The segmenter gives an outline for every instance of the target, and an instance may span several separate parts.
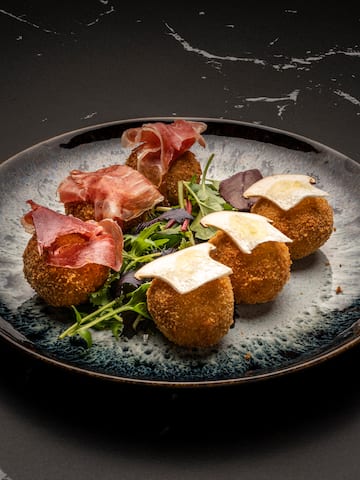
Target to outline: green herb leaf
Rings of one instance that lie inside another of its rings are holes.
[[[223,199],[219,192],[219,188],[220,182],[216,180],[207,180],[206,175],[214,155],[211,155],[204,169],[201,183],[199,184],[193,181],[183,181],[179,190],[184,196],[184,190],[187,190],[187,195],[191,202],[193,207],[192,215],[195,217],[193,222],[190,223],[190,228],[195,234],[195,238],[206,241],[213,236],[216,230],[211,227],[203,227],[200,222],[203,217],[208,214],[216,211],[229,210],[233,210],[233,207]],[[184,198],[181,197],[180,204],[184,204]]]
[[[79,330],[79,336],[84,340],[85,340],[87,346],[89,349],[92,345],[92,336],[90,331],[88,330]]]
[[[94,292],[89,295],[89,299],[90,303],[94,306],[102,306],[108,304],[112,300],[110,292],[111,284],[120,277],[120,272],[111,272],[102,287],[95,292]]]
[[[146,296],[146,292],[150,285],[150,282],[146,282],[132,292],[124,296],[119,297],[116,299],[88,314],[82,314],[74,307],[76,315],[76,322],[58,336],[60,339],[78,334],[85,340],[89,347],[92,343],[91,334],[89,328],[111,329],[114,335],[117,336],[122,332],[123,326],[123,320],[121,313],[128,311],[135,312],[145,318],[152,319],[147,309]]]

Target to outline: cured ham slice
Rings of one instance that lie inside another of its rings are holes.
[[[107,266],[116,271],[120,270],[122,262],[123,235],[120,227],[114,220],[106,219],[99,222],[91,221],[85,222],[75,217],[65,215],[54,211],[30,200],[27,202],[33,209],[22,217],[22,223],[26,231],[30,233],[36,233],[39,253],[41,256],[46,250],[48,264],[59,267],[78,268],[91,263]],[[59,237],[71,234],[80,234],[83,242],[57,245],[56,241]]]
[[[145,123],[141,127],[131,128],[124,131],[121,138],[121,144],[125,147],[136,147],[137,163],[137,170],[150,179],[155,186],[159,187],[164,176],[173,162],[184,153],[189,150],[196,141],[203,147],[205,147],[205,140],[201,134],[206,130],[207,126],[204,122],[187,121],[179,119],[170,124],[166,124],[162,122]]]
[[[139,172],[132,168],[126,165],[112,165],[112,166],[104,168],[91,172],[76,170],[71,171],[69,176],[59,185],[58,190],[59,199],[64,204],[72,202],[86,202],[94,205],[95,215],[95,220],[99,221],[106,218],[114,219],[121,224],[132,219],[136,218],[146,211],[152,208],[164,199],[162,195],[152,183]]]

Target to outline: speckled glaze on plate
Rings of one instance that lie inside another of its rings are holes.
[[[98,125],[68,133],[41,143],[18,154],[0,165],[0,204],[1,220],[0,243],[0,336],[31,355],[64,369],[118,382],[183,387],[236,384],[274,377],[309,367],[330,358],[359,343],[360,231],[359,165],[354,161],[319,143],[288,132],[229,120],[192,118],[209,125],[204,135],[207,144],[205,149],[197,145],[193,149],[203,166],[211,154],[216,154],[207,177],[220,180],[244,169],[258,168],[264,176],[279,173],[302,173],[316,177],[318,187],[327,191],[335,214],[335,230],[328,242],[315,254],[293,263],[290,280],[275,301],[261,305],[237,305],[235,325],[217,346],[206,350],[180,348],[170,343],[158,332],[151,334],[146,342],[142,334],[116,340],[107,332],[95,332],[93,346],[88,350],[70,339],[58,340],[59,333],[74,320],[69,310],[50,308],[38,299],[22,276],[22,253],[30,237],[20,224],[20,218],[29,209],[25,201],[29,199],[59,211],[64,211],[56,196],[57,185],[73,169],[91,170],[125,161],[129,151],[121,147],[119,139],[124,129],[153,121],[174,121],[173,117],[134,119]]]

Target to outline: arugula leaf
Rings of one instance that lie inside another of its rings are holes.
[[[147,309],[146,296],[146,292],[150,285],[150,282],[146,282],[133,291],[112,301],[90,313],[84,314],[80,312],[77,308],[73,306],[76,318],[76,322],[60,334],[59,338],[63,339],[68,336],[71,337],[78,334],[84,339],[89,348],[92,344],[92,337],[89,328],[107,329],[111,329],[116,338],[121,333],[124,327],[124,321],[121,314],[129,311],[134,312],[146,319],[152,319]]]
[[[191,232],[187,230],[183,230],[181,225],[179,225],[167,228],[168,223],[158,221],[141,230],[139,234],[124,234],[123,263],[121,273],[127,272],[138,268],[141,264],[149,262],[161,255],[166,249],[183,248],[195,244]]]
[[[235,210],[230,204],[226,202],[219,192],[219,188],[220,182],[216,180],[208,180],[206,177],[207,172],[214,157],[213,153],[209,158],[203,173],[201,182],[199,184],[194,181],[195,180],[178,182],[183,185],[179,186],[179,198],[181,195],[180,205],[184,204],[184,186],[187,192],[187,195],[191,202],[192,206],[192,214],[194,217],[194,221],[190,224],[190,228],[195,234],[195,238],[202,240],[207,240],[213,236],[216,230],[211,227],[203,227],[200,222],[203,217],[208,214],[216,211],[229,210]]]
[[[115,280],[117,280],[120,276],[120,272],[110,272],[109,276],[101,288],[94,292],[89,295],[89,302],[94,306],[101,306],[105,305],[113,300],[110,292],[111,286]]]

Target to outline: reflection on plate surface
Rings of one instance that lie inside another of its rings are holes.
[[[20,224],[20,218],[28,210],[27,199],[62,212],[62,205],[57,201],[56,190],[60,181],[67,176],[71,169],[92,170],[125,161],[130,150],[121,147],[119,138],[124,129],[152,121],[174,121],[173,117],[150,119],[137,119],[101,125],[65,134],[37,145],[15,156],[0,166],[1,204],[0,261],[0,334],[16,346],[41,359],[73,371],[121,382],[179,386],[204,386],[241,383],[276,376],[309,366],[326,359],[358,343],[360,273],[360,202],[358,188],[360,166],[343,155],[316,142],[283,131],[232,121],[201,119],[209,126],[205,133],[206,149],[194,145],[192,150],[204,166],[210,155],[215,155],[207,177],[220,180],[244,169],[258,168],[264,176],[279,173],[299,173],[313,176],[317,181],[317,186],[330,194],[329,199],[335,213],[335,231],[325,245],[312,256],[293,262],[290,280],[275,301],[260,305],[237,305],[235,324],[219,345],[205,350],[187,350],[171,344],[158,332],[145,339],[142,334],[115,340],[109,332],[95,332],[93,336],[94,345],[87,350],[69,338],[58,340],[59,333],[74,320],[69,310],[50,308],[40,301],[23,278],[22,267],[22,253],[30,237]]]

